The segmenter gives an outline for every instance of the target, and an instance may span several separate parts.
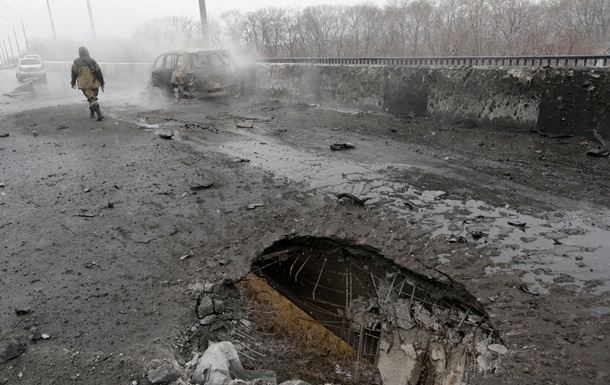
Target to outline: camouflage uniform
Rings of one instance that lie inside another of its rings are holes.
[[[95,60],[91,58],[86,47],[79,47],[79,57],[73,63],[71,71],[71,85],[73,89],[78,85],[78,89],[82,90],[89,103],[90,113],[90,117],[94,118],[96,112],[98,121],[104,118],[98,102],[98,97],[99,87],[103,90],[105,85],[103,75],[99,65]]]

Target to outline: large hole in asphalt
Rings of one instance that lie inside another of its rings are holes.
[[[245,367],[252,369],[268,369],[277,372],[278,382],[298,378],[313,384],[331,382],[337,384],[468,384],[475,375],[492,373],[498,369],[502,356],[507,353],[496,330],[492,327],[483,306],[459,284],[436,281],[399,266],[375,249],[326,238],[301,237],[279,241],[269,248],[254,262],[251,273],[231,289],[231,297],[239,309],[240,319],[233,321],[230,334],[239,347],[240,356]]]

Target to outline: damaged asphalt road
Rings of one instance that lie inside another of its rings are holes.
[[[381,115],[334,110],[266,98],[214,99],[192,105],[160,104],[144,107],[109,91],[104,96],[106,121],[90,121],[83,103],[41,108],[26,102],[26,110],[3,108],[0,144],[0,313],[0,353],[27,344],[24,350],[0,364],[0,384],[144,384],[155,360],[174,360],[183,365],[192,357],[181,356],[183,337],[197,322],[197,301],[205,284],[237,281],[249,273],[255,260],[277,241],[298,237],[329,238],[372,247],[404,268],[447,284],[460,283],[481,303],[508,350],[495,374],[472,376],[470,384],[529,383],[601,384],[610,382],[609,317],[609,252],[608,157],[586,157],[590,144],[579,138],[551,139],[528,133]],[[352,143],[349,151],[331,151],[333,143]]]

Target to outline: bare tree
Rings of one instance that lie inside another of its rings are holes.
[[[433,30],[431,38],[429,42],[429,47],[433,55],[446,56],[451,56],[464,55],[467,41],[469,37],[467,15],[466,8],[462,0],[440,0],[437,4],[436,11],[432,20],[432,26]]]
[[[196,46],[200,40],[201,31],[201,27],[199,22],[190,17],[168,16],[158,18],[154,19],[137,27],[133,35],[133,39],[141,46],[150,47],[156,51],[181,48],[187,46]]]
[[[610,51],[608,41],[610,30],[610,0],[388,0],[383,8],[367,2],[350,6],[337,6],[323,5],[308,7],[301,10],[276,7],[269,7],[246,13],[234,11],[223,14],[220,23],[211,23],[213,45],[246,46],[267,57],[294,56],[413,56],[521,55],[594,53]],[[193,19],[181,17],[164,17],[138,26],[133,38],[139,42],[154,42],[155,48],[185,46],[199,41],[200,28]]]
[[[488,0],[490,4],[491,22],[492,51],[493,54],[502,55],[520,55],[530,49],[524,43],[524,38],[527,34],[533,19],[531,14],[532,8],[530,0]],[[542,20],[537,21],[542,23]]]
[[[231,10],[233,11],[226,12],[221,15],[222,24],[224,28],[224,32],[225,40],[230,46],[236,47],[245,42],[242,38],[243,32],[242,28],[244,23],[243,22],[244,18],[241,12],[235,10]]]
[[[468,31],[467,36],[464,36],[464,40],[467,42],[464,47],[464,52],[468,55],[476,56],[481,55],[486,51],[486,42],[489,35],[488,21],[490,17],[490,8],[487,0],[464,0],[464,16],[467,23]]]
[[[559,36],[564,46],[568,53],[584,53],[592,48],[596,51],[600,49],[604,44],[608,36],[610,4],[610,0],[556,0],[554,1],[549,1],[550,8],[555,8],[558,15],[556,22],[558,27],[562,32]]]
[[[338,8],[326,5],[320,5],[305,8],[300,15],[302,19],[302,37],[304,43],[311,47],[310,54],[314,56],[323,57],[327,57],[330,51],[331,31],[333,30],[334,24],[338,22]]]

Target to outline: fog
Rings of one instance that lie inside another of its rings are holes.
[[[203,37],[199,15],[199,0],[148,1],[143,0],[0,0],[0,57],[3,64],[12,63],[26,52],[40,54],[46,61],[72,61],[78,46],[85,45],[97,61],[150,62],[162,51],[187,47],[202,47],[225,48],[244,56],[259,55],[263,57],[375,57],[519,56],[607,54],[610,50],[610,30],[605,15],[610,14],[610,2],[593,2],[586,0],[540,0],[529,2],[514,0],[295,0],[284,1],[207,0],[209,33]],[[55,36],[50,22],[49,7],[55,24]],[[93,24],[89,16],[87,4],[91,4]],[[28,47],[21,26],[21,16],[27,37]]]
[[[90,22],[86,0],[0,0],[0,34],[4,39],[9,32],[14,40],[12,21],[15,27],[20,44],[24,45],[20,17],[22,17],[28,39],[47,39],[53,37],[49,13],[50,8],[58,40],[89,40],[93,38],[93,30]],[[181,16],[199,18],[199,0],[89,0],[92,9],[95,31],[98,39],[129,37],[138,26],[150,20],[164,16]],[[351,0],[286,0],[279,2],[272,0],[206,0],[206,6],[209,19],[218,19],[223,13],[234,10],[248,12],[271,6],[292,7],[304,7],[321,4],[340,5],[352,5],[359,2]],[[385,0],[368,0],[373,4],[381,5]]]

